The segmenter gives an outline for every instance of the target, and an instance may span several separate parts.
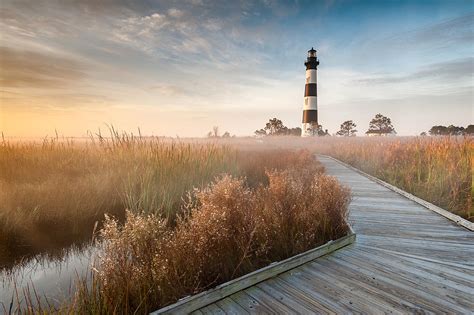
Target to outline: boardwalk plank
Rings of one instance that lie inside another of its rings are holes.
[[[262,303],[261,303],[243,291],[240,291],[230,296],[230,298],[237,303],[250,314],[276,314],[272,309],[272,308]]]
[[[316,312],[326,314],[337,314],[327,307],[323,305],[313,298],[307,295],[302,291],[298,289],[293,287],[278,277],[268,280],[259,284],[258,287],[265,291],[274,296],[282,295],[288,298],[290,305],[293,309],[298,310],[298,306],[292,306],[295,304],[312,312]],[[308,313],[308,311],[303,311],[302,309],[302,313]]]
[[[235,301],[228,297],[216,302],[217,306],[219,306],[226,314],[233,315],[244,314],[248,314],[248,312],[237,303]]]

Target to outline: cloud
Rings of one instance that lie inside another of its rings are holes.
[[[421,67],[418,71],[406,75],[396,76],[391,75],[371,77],[359,80],[355,81],[363,84],[381,84],[402,83],[427,79],[442,81],[449,83],[454,80],[472,79],[472,74],[474,67],[474,57],[458,59],[445,62],[437,63]]]
[[[473,26],[474,28],[474,12],[469,13],[469,14],[425,27],[397,36],[393,38],[395,40],[403,38],[409,44],[415,45],[426,44],[446,47],[453,44],[460,43],[471,43],[474,39]]]
[[[470,12],[469,14],[450,19],[445,20],[441,22],[414,29],[410,31],[404,32],[385,38],[383,42],[399,49],[414,47],[438,48],[449,47],[456,44],[471,44],[474,38],[474,12]]]
[[[168,15],[175,18],[179,18],[183,16],[184,14],[184,12],[178,9],[174,8],[170,8],[168,11]]]
[[[151,86],[146,89],[147,90],[159,93],[159,94],[167,96],[174,96],[178,95],[183,92],[178,86],[170,84],[156,84],[152,86]]]
[[[62,56],[57,56],[38,52],[17,50],[12,48],[4,47],[0,47],[0,86],[4,87],[25,88],[62,88],[75,83],[81,80],[86,76],[85,72],[86,66],[82,63],[76,60]]]

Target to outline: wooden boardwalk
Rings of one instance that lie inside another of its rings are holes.
[[[355,243],[234,294],[194,312],[196,314],[225,314],[266,313],[278,314],[301,313],[441,313],[474,314],[474,232],[470,231],[352,170],[331,159],[320,157],[320,161],[325,165],[328,174],[335,176],[344,184],[352,188],[353,200],[350,205],[350,222],[357,235]]]

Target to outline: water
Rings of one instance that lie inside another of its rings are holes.
[[[30,291],[34,297],[33,285],[39,297],[41,302],[48,300],[49,303],[57,305],[69,298],[74,291],[74,283],[78,276],[81,277],[89,276],[90,267],[91,263],[98,252],[97,246],[90,246],[80,249],[71,249],[60,259],[53,259],[40,255],[24,264],[17,265],[11,270],[1,272],[0,297],[0,301],[3,305],[0,304],[0,314],[4,306],[7,311],[15,293],[15,286],[24,307],[25,304],[21,293],[29,287]],[[14,309],[16,305],[16,297],[14,297]]]

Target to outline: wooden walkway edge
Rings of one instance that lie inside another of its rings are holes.
[[[331,159],[356,172],[380,184],[385,187],[389,188],[390,190],[394,191],[403,196],[420,204],[426,208],[439,214],[445,217],[463,227],[471,231],[474,231],[474,223],[467,220],[459,216],[441,208],[431,203],[416,196],[405,191],[382,180],[369,174],[362,171],[346,163],[327,155],[317,155],[325,158]]]
[[[342,314],[354,313],[373,314],[390,313],[394,314],[423,313],[474,314],[474,232],[468,229],[469,225],[431,209],[431,205],[409,194],[329,157],[317,156],[321,163],[325,166],[327,174],[335,177],[352,190],[352,200],[349,206],[349,222],[357,236],[353,243],[284,272],[253,284],[212,302],[203,300],[200,305],[192,314]],[[170,314],[191,312],[191,308],[183,311],[168,310]],[[203,295],[186,299],[202,300]]]
[[[335,251],[354,242],[356,238],[356,236],[351,227],[349,234],[339,239],[330,241],[323,245],[305,252],[288,258],[282,261],[273,263],[265,267],[217,286],[212,289],[192,296],[186,297],[173,304],[151,313],[152,314],[187,314],[205,306],[225,298],[239,291],[243,290],[256,284],[302,265],[317,258]]]

